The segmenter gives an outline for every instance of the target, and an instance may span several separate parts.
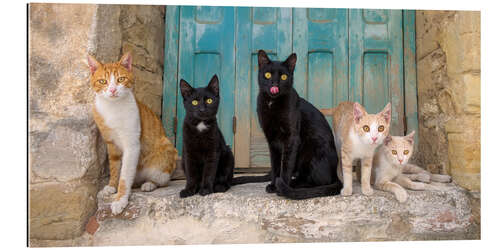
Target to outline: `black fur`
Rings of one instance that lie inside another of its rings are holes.
[[[183,148],[182,167],[187,180],[185,188],[180,193],[180,197],[184,198],[195,194],[206,195],[215,192],[224,192],[228,190],[230,186],[252,182],[263,182],[270,181],[270,175],[260,176],[245,176],[233,178],[234,162],[234,157],[230,147],[226,145],[225,140],[218,126],[216,116],[218,109],[219,101],[219,80],[215,74],[206,88],[192,88],[183,78],[180,82],[181,92],[186,113],[183,125]],[[203,122],[207,128],[200,132],[197,127],[200,122]],[[192,104],[192,100],[198,100],[198,106]],[[208,104],[205,100],[212,98],[212,103]]]
[[[280,195],[293,199],[303,199],[321,196],[338,195],[343,186],[336,174],[336,169],[338,161],[332,130],[323,115],[310,103],[299,96],[293,86],[293,73],[296,61],[296,54],[291,54],[285,62],[271,61],[263,50],[260,50],[258,56],[259,70],[258,74],[259,92],[257,103],[257,111],[260,124],[263,130],[269,146],[271,161],[271,183],[265,188],[268,193],[276,192]],[[273,86],[279,88],[279,93],[273,95],[270,90]],[[270,79],[265,78],[266,71],[272,74]],[[283,74],[288,75],[286,80],[280,79]]]
[[[183,125],[183,148],[182,167],[186,176],[187,180],[185,188],[180,193],[180,197],[184,198],[195,194],[206,195],[215,192],[224,192],[230,188],[233,175],[234,163],[234,157],[229,146],[226,145],[224,138],[217,124],[216,116],[219,103],[219,81],[215,74],[206,88],[193,88],[184,80],[179,81],[186,114]],[[197,127],[202,121],[207,128],[200,132]],[[192,104],[192,100],[198,100],[198,106]],[[211,97],[212,103],[208,105],[207,101]]]

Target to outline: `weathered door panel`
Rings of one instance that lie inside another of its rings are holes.
[[[258,84],[257,80],[258,66],[257,52],[261,49],[265,50],[272,60],[284,58],[292,53],[292,8],[251,8],[243,7],[237,8],[236,21],[237,30],[236,47],[236,95],[235,100],[236,104],[235,109],[237,120],[235,139],[235,145],[236,167],[240,168],[257,167],[269,167],[270,163],[267,143],[259,124],[256,109],[256,104],[258,92]]]
[[[404,132],[404,119],[403,52],[402,19],[402,11],[398,10],[366,10],[354,9],[349,11],[349,34],[350,38],[349,45],[350,83],[350,99],[362,103],[366,108],[369,113],[379,112],[389,101],[392,105],[392,111],[391,134],[400,135]]]
[[[294,75],[294,86],[300,96],[306,99],[318,108],[327,108],[335,106],[340,102],[348,100],[348,13],[346,9],[337,9],[295,8],[293,11],[293,49],[298,57]],[[331,116],[326,118],[331,125]]]
[[[235,63],[234,36],[235,32],[234,19],[235,7],[212,7],[202,6],[198,7],[188,6],[181,6],[180,11],[179,60],[178,71],[178,80],[183,79],[190,83],[193,87],[203,87],[207,85],[213,74],[217,74],[220,82],[220,101],[218,115],[218,124],[224,135],[227,144],[233,145],[232,119],[234,114],[234,67]],[[177,90],[177,122],[176,145],[180,152],[182,149],[182,126],[185,114],[182,96],[178,87]]]

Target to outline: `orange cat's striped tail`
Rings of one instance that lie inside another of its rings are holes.
[[[335,107],[331,108],[326,108],[320,109],[320,111],[323,115],[328,116],[333,116],[333,115],[335,111]]]

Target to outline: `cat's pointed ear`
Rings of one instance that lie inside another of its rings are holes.
[[[270,63],[270,60],[267,55],[265,51],[263,50],[259,50],[258,53],[258,62],[259,68],[260,68],[265,65]]]
[[[387,135],[389,136],[385,137],[384,141],[384,145],[388,146],[387,145],[392,141],[392,139],[391,135]]]
[[[414,143],[414,139],[415,131],[412,131],[411,133],[405,136],[405,139],[412,144]]]
[[[183,79],[181,79],[180,82],[180,87],[181,93],[184,99],[185,99],[191,95],[193,93],[194,89],[190,86],[188,82],[187,82]]]
[[[122,66],[126,68],[129,72],[132,71],[132,57],[130,52],[126,52],[119,61]]]
[[[385,119],[386,123],[390,123],[391,119],[391,103],[389,102],[379,114]]]
[[[209,90],[218,96],[219,96],[219,80],[216,74],[214,74],[214,75],[210,81],[207,87]]]
[[[89,68],[91,72],[91,74],[95,73],[96,69],[102,66],[102,64],[96,59],[91,55],[87,55],[88,65]]]
[[[293,73],[296,63],[297,59],[297,57],[295,53],[293,53],[282,63],[286,66],[287,66],[291,74],[292,73]]]
[[[359,123],[360,119],[365,115],[366,115],[366,112],[363,106],[360,104],[356,102],[355,102],[353,106],[353,116],[356,123]]]

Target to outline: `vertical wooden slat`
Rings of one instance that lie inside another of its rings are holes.
[[[347,10],[343,9],[309,8],[310,9],[299,8],[295,8],[293,14],[293,48],[298,57],[294,78],[294,86],[300,96],[306,99],[318,108],[329,108],[335,106],[342,101],[348,100],[348,33]],[[331,123],[331,117],[327,117],[328,122]]]
[[[252,84],[250,80],[251,78],[252,63],[251,34],[251,21],[250,23],[251,8],[245,7],[238,7],[236,10],[236,58],[235,69],[236,73],[235,88],[235,114],[237,118],[234,153],[235,153],[235,168],[246,168],[250,167],[250,135],[251,124],[250,120],[252,111],[250,98],[256,98],[251,96],[251,88]]]
[[[165,18],[166,25],[165,40],[164,57],[163,91],[162,114],[162,122],[168,138],[175,144],[175,137],[174,128],[177,124],[174,124],[176,116],[177,88],[178,83],[177,72],[178,67],[179,25],[179,6],[167,6]]]
[[[415,10],[403,10],[403,21],[404,43],[404,59],[405,103],[405,111],[407,126],[407,131],[404,133],[410,133],[411,131],[415,131],[415,142],[418,146],[418,112],[417,91],[416,58],[415,54],[416,50],[415,35]]]
[[[384,107],[386,103],[390,101],[392,105],[392,111],[391,134],[396,135],[401,135],[404,131],[404,126],[403,122],[404,114],[404,89],[403,64],[402,11],[396,10],[365,10],[353,9],[349,11],[349,37],[350,91],[350,97],[352,101],[356,101],[362,103],[366,108],[369,113],[379,112]]]
[[[194,21],[194,15],[195,7],[189,6],[180,6],[180,19],[179,28],[180,32],[179,39],[179,55],[178,80],[183,79],[193,85],[194,83],[194,59],[193,55],[194,51],[195,32]],[[185,110],[183,104],[183,99],[179,88],[178,88],[177,95],[178,95],[177,102],[177,127],[176,144],[179,154],[182,154],[182,127],[185,115]]]

